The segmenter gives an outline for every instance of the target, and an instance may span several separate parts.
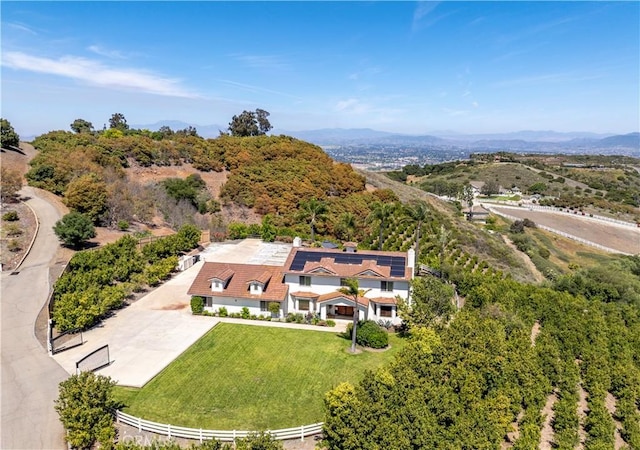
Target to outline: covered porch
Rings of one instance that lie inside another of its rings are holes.
[[[354,299],[339,292],[335,292],[320,296],[318,299],[318,310],[321,320],[331,319],[344,320],[352,320],[353,318],[356,306]],[[357,307],[359,320],[367,320],[371,315],[369,298],[359,297]]]

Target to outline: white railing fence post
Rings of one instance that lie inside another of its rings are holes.
[[[200,429],[175,426],[145,420],[116,410],[115,417],[117,423],[123,423],[137,428],[138,432],[149,431],[167,436],[169,439],[180,436],[196,440],[197,438],[201,444],[207,439],[215,438],[218,439],[228,440],[231,434],[233,442],[238,438],[246,435],[252,431],[232,430],[232,431]],[[310,435],[319,433],[322,422],[313,424],[290,428],[266,431],[278,440],[295,439],[299,432],[300,439],[302,442],[309,432]]]

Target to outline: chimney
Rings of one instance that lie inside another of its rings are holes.
[[[410,248],[407,252],[407,266],[411,268],[412,269],[412,273],[415,272],[416,260],[416,256],[414,248]]]

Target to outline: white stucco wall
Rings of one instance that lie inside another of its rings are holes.
[[[340,288],[340,277],[322,276],[309,275],[311,278],[311,286],[300,286],[299,281],[300,275],[286,274],[285,281],[289,286],[289,292],[312,292],[320,295],[335,292]],[[393,280],[393,291],[381,291],[381,279],[362,278],[358,279],[360,289],[369,290],[366,295],[367,298],[385,297],[392,298],[399,296],[404,299],[408,299],[409,295],[409,282]],[[397,315],[397,311],[393,311],[392,317],[379,317],[377,314],[377,307],[372,303],[370,303],[365,314],[361,309],[360,314],[360,319],[380,320],[390,320],[397,324],[401,322]],[[320,312],[323,319],[326,319],[326,305],[323,303],[314,305],[310,301],[310,311]],[[299,311],[291,295],[288,296],[286,312],[301,312],[305,313],[308,311]],[[334,305],[352,306],[352,303],[343,302],[338,300],[330,303]]]
[[[250,314],[259,316],[260,315],[271,315],[271,313],[267,311],[260,311],[260,302],[257,300],[240,299],[225,297],[208,297],[207,299],[211,298],[212,306],[205,306],[205,310],[212,312],[217,312],[221,307],[225,307],[228,313],[241,313],[243,307],[249,308]],[[204,304],[208,304],[208,300],[207,302]]]

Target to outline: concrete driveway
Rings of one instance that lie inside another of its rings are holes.
[[[152,378],[216,324],[217,320],[211,317],[193,316],[190,309],[190,297],[186,292],[204,263],[199,262],[127,307],[116,312],[115,316],[107,319],[100,325],[83,333],[84,345],[57,354],[53,357],[69,374],[75,373],[77,361],[94,350],[106,344],[109,345],[110,365],[95,372],[106,376],[110,376],[122,386],[141,387]]]
[[[37,315],[47,300],[49,292],[49,265],[55,256],[59,243],[51,228],[61,215],[56,208],[39,196],[39,190],[27,187],[20,192],[31,199],[26,202],[35,210],[41,225],[31,251],[18,270],[19,274],[2,273],[1,284],[0,322],[1,326],[1,411],[0,448],[5,449],[66,449],[63,428],[52,405],[58,394],[58,384],[69,376],[50,356],[37,340],[34,333],[34,326]]]
[[[70,374],[75,373],[77,360],[108,343],[111,365],[98,370],[97,373],[112,377],[122,386],[141,387],[220,321],[216,318],[191,315],[190,296],[186,293],[205,261],[230,262],[247,262],[263,264],[282,264],[292,246],[285,244],[268,244],[256,239],[248,239],[243,241],[211,244],[202,254],[202,261],[181,273],[124,309],[118,311],[100,325],[83,333],[84,345],[56,354],[53,358]]]

